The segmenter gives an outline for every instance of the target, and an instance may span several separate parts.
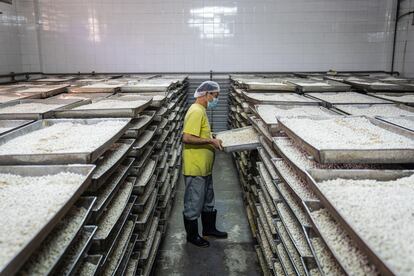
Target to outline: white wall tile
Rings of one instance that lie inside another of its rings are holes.
[[[0,45],[6,44],[9,52],[2,54],[0,46],[0,59],[14,64],[0,67],[3,72],[10,71],[10,65],[15,70],[33,68],[49,72],[60,72],[95,71],[99,72],[168,71],[254,71],[327,70],[332,68],[339,70],[389,70],[392,42],[394,6],[392,0],[316,0],[311,2],[303,0],[259,0],[255,1],[239,0],[152,0],[70,0],[16,0],[17,4],[10,9],[21,18],[14,23],[18,26],[17,31],[0,20],[0,34],[7,29],[8,36],[19,37],[11,40],[21,45],[17,47],[8,39],[0,37]],[[403,45],[413,41],[412,26],[400,23],[397,60],[398,66],[410,72],[413,61],[411,52],[407,52],[405,66],[401,60]],[[405,6],[413,5],[413,0],[405,0]],[[36,10],[34,3],[38,4],[38,19],[34,15]]]

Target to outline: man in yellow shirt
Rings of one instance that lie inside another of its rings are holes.
[[[185,180],[184,211],[183,210],[184,223],[187,234],[187,241],[199,247],[209,247],[209,242],[198,235],[198,218],[201,214],[203,229],[203,236],[212,236],[218,238],[227,238],[227,233],[216,230],[216,222],[217,210],[214,209],[214,194],[212,176],[212,172],[216,149],[222,150],[221,141],[212,137],[211,130],[206,111],[206,109],[214,109],[217,105],[220,88],[217,82],[207,81],[201,84],[197,89],[194,95],[196,99],[187,112],[184,120],[183,137],[184,148],[183,149],[183,172]]]

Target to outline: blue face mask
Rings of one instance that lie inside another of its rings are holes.
[[[218,98],[213,98],[213,100],[208,102],[208,104],[207,108],[210,109],[215,109],[218,105]]]

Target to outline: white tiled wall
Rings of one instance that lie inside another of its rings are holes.
[[[402,18],[399,22],[398,25],[395,62],[395,70],[399,71],[403,75],[407,77],[414,77],[414,15],[412,14]],[[414,0],[401,0],[400,15],[414,10]]]
[[[19,17],[17,16],[16,5],[11,5],[3,3],[0,3],[0,12],[3,14],[0,14],[0,74],[7,74],[11,72],[20,72],[22,69],[19,35]]]
[[[30,2],[22,7],[23,16],[29,19],[20,33],[27,33],[27,40],[34,44],[33,48],[26,44],[21,47],[23,68],[39,68],[46,72],[88,72],[94,70],[98,72],[181,71],[192,72],[213,70],[218,71],[267,71],[342,70],[389,70],[393,27],[393,0],[244,0],[27,0],[14,0],[18,2]],[[36,20],[28,18],[37,10],[39,26],[39,41],[34,43]],[[40,60],[35,57],[40,47]]]

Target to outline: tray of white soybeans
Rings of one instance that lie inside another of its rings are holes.
[[[414,170],[401,171],[395,170],[313,170],[309,170],[307,179],[310,186],[320,198],[322,203],[343,228],[365,253],[372,262],[380,271],[384,275],[414,275],[414,257],[413,253],[414,235],[414,224],[412,208],[412,200],[414,196]]]
[[[233,152],[238,151],[251,150],[256,149],[260,144],[258,137],[258,133],[254,129],[253,127],[250,126],[246,127],[240,128],[219,132],[215,133],[216,139],[221,139],[222,143],[223,150],[227,152]]]
[[[0,221],[0,275],[13,275],[37,248],[70,209],[89,184],[94,165],[70,165],[68,166],[0,166],[0,208],[1,212]]]
[[[252,93],[244,91],[241,93],[248,103],[267,104],[289,104],[312,105],[317,105],[322,104],[320,100],[308,98],[298,94],[292,93]]]
[[[402,128],[409,130],[414,132],[414,114],[413,112],[411,116],[377,116],[376,118],[383,121]]]
[[[414,108],[401,104],[386,104],[388,105],[380,104],[351,104],[353,105],[345,104],[333,105],[334,110],[337,110],[347,115],[364,116],[368,116],[372,117],[379,116],[401,116],[414,115]]]
[[[328,118],[324,117],[290,118],[278,118],[282,130],[307,152],[319,163],[327,164],[348,163],[392,164],[401,163],[414,163],[414,133],[399,127],[391,125],[373,118],[362,116],[351,116],[347,117]]]
[[[254,108],[251,108],[252,112],[258,116],[270,129],[273,135],[278,131],[278,124],[277,117],[291,117],[314,116],[338,116],[338,113],[321,106],[311,105],[278,105],[262,104],[254,105]]]
[[[128,127],[131,119],[123,118],[115,119],[52,119],[40,120],[4,135],[0,141],[0,164],[18,165],[29,164],[78,164],[93,163],[117,140],[121,137]]]
[[[85,101],[76,99],[55,99],[50,98],[46,99],[35,99],[23,100],[1,104],[0,105],[0,119],[18,119],[33,120],[53,117],[53,112],[57,110],[68,108],[74,108],[83,104],[86,103]]]
[[[1,92],[0,95],[0,103],[5,103],[12,102],[25,99],[39,99],[41,95],[38,93],[26,93],[8,92]]]
[[[19,128],[27,125],[35,121],[31,120],[0,120],[0,136]]]
[[[329,107],[335,104],[390,104],[393,102],[383,99],[381,99],[367,95],[355,92],[337,92],[339,93],[331,92],[325,93],[306,93],[305,95],[309,98],[322,101]]]
[[[122,117],[137,118],[142,111],[150,105],[152,101],[152,97],[148,97],[127,95],[116,94],[107,98],[102,99],[91,103],[82,105],[74,108],[67,108],[54,112],[54,116],[57,118],[96,118],[103,117],[118,118]]]

